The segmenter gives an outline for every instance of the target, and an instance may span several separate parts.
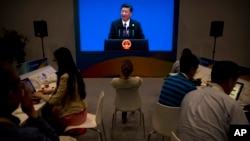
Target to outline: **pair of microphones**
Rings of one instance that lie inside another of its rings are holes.
[[[123,34],[122,35],[122,36],[121,35],[121,33],[123,33],[125,32],[123,31],[126,31],[126,33],[128,29],[128,34],[127,38],[128,37],[131,35],[133,38],[134,36],[135,30],[134,32],[135,28],[135,26],[133,23],[132,25],[127,27],[127,28],[123,26],[119,27],[118,30],[119,34],[118,32],[119,37],[122,37],[124,37],[124,34]],[[131,31],[131,34],[130,33]]]

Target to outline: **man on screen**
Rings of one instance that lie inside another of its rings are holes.
[[[109,35],[109,39],[144,39],[144,35],[140,24],[139,22],[130,18],[132,16],[133,8],[131,5],[127,4],[122,4],[121,7],[121,18],[112,22]]]

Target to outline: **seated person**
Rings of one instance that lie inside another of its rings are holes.
[[[82,77],[74,62],[73,58],[69,49],[64,47],[62,47],[54,51],[55,62],[58,64],[57,81],[57,86],[53,95],[52,96],[46,95],[40,92],[34,93],[34,96],[40,98],[48,103],[52,107],[50,112],[50,108],[46,108],[48,111],[44,110],[44,115],[51,125],[55,128],[58,133],[62,134],[67,126],[74,125],[78,125],[86,121],[87,111],[86,109],[87,105],[85,101],[86,94],[85,89],[85,85]],[[53,118],[50,116],[53,115]]]
[[[191,91],[196,89],[196,85],[192,82],[189,80],[192,79],[195,74],[199,64],[199,60],[198,59],[195,55],[191,54],[191,55],[182,56],[180,59],[180,73],[179,73],[176,75],[170,76],[165,79],[159,98],[159,103],[160,103],[167,106],[178,107],[180,106],[182,100],[187,93]]]
[[[236,100],[232,99],[229,95],[233,88],[237,80],[238,76],[238,66],[236,63],[229,61],[216,61],[212,69],[211,76],[211,85],[202,89],[195,90],[188,93],[184,98],[181,104],[181,110],[178,125],[177,131],[177,135],[181,140],[190,141],[228,141],[229,127],[232,123],[238,125],[243,124],[250,125],[244,113],[242,108]]]
[[[134,76],[136,77],[131,76],[131,74],[133,71],[133,62],[132,64],[131,60],[123,60],[121,66],[121,72],[122,74],[120,78],[113,78],[111,82],[111,85],[117,90],[126,88],[127,89],[137,89],[141,86],[142,80],[143,79],[138,76]],[[127,112],[122,112],[122,119],[124,124],[127,123]]]
[[[13,66],[13,65],[8,62],[0,62],[0,87],[1,91],[0,98],[0,134],[2,139],[6,139],[10,141],[17,141],[21,140],[28,141],[59,141],[59,138],[55,131],[40,117],[38,113],[34,108],[32,99],[32,95],[27,85],[21,82],[17,72]],[[23,112],[28,116],[28,120],[26,122],[26,127],[19,127],[20,120],[12,114],[18,107],[20,103]]]
[[[176,61],[175,61],[170,72],[171,73],[179,73],[180,71],[180,61],[178,60]],[[181,57],[182,56],[184,56],[192,54],[192,51],[188,48],[184,48],[182,51]]]

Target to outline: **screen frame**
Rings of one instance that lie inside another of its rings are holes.
[[[21,80],[21,81],[25,83],[29,88],[32,94],[36,92],[36,90],[31,81],[28,77],[25,78]]]
[[[233,90],[230,92],[229,96],[234,99],[237,100],[238,100],[241,94],[242,90],[244,86],[244,83],[238,82],[236,82],[236,83],[233,89],[236,87],[236,85],[239,85],[239,88],[237,93],[235,94],[237,94],[235,98],[231,96],[231,95],[233,91]]]
[[[132,56],[152,57],[156,59],[163,60],[170,62],[174,62],[176,60],[177,54],[178,33],[179,19],[179,14],[180,0],[174,0],[174,10],[173,21],[172,46],[172,50],[170,51],[157,51],[137,52],[132,51],[130,52],[125,52],[121,51],[117,52],[113,52],[97,51],[81,51],[80,40],[80,28],[79,15],[78,10],[79,12],[78,5],[78,0],[74,0],[73,8],[74,12],[74,21],[75,45],[76,63],[78,68],[82,71],[99,62],[105,60],[112,58],[118,57],[116,54],[119,54],[119,57]],[[85,60],[89,60],[92,62],[87,61]]]

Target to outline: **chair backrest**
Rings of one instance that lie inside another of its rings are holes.
[[[173,130],[171,133],[171,141],[181,141],[177,136]]]
[[[97,124],[101,124],[102,120],[102,113],[103,105],[104,91],[101,91],[98,99],[96,111],[96,122]]]
[[[125,89],[120,89],[116,91],[115,102],[114,100],[115,109],[118,110],[125,111],[130,112],[128,111],[133,111],[137,110],[141,108],[141,99],[139,94],[138,89],[134,88],[136,89],[127,89],[123,88]]]
[[[176,130],[177,126],[178,119],[180,110],[180,107],[172,107],[163,105],[157,102],[155,105],[155,108],[153,112],[152,119],[152,125],[155,131],[160,134],[164,136],[171,136],[171,132],[175,130]]]
[[[62,141],[78,141],[76,139],[70,136],[59,136],[59,140]]]

